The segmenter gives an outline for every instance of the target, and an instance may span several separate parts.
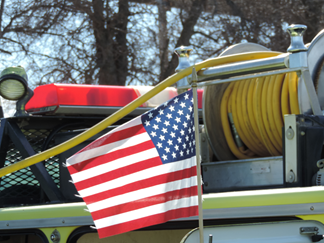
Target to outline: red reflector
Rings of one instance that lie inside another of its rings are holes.
[[[198,103],[198,109],[202,109],[202,101],[203,93],[203,89],[197,89]]]

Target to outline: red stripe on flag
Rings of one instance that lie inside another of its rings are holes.
[[[197,175],[196,168],[195,166],[189,168],[178,171],[168,173],[156,176],[154,176],[150,178],[142,180],[141,181],[139,177],[139,180],[133,183],[128,184],[124,186],[118,187],[118,185],[113,189],[98,193],[87,197],[83,197],[83,200],[88,204],[94,203],[103,200],[119,195],[127,193],[145,188],[151,187],[156,185],[165,184],[165,183],[179,180],[192,177]]]
[[[143,125],[141,124],[135,126],[118,131],[113,132],[109,134],[104,135],[104,136],[99,138],[75,154],[78,154],[82,152],[105,145],[115,142],[132,137],[139,134],[146,132],[146,131]]]
[[[121,158],[144,151],[155,147],[151,140],[139,144],[133,146],[118,150],[87,160],[81,162],[68,167],[68,169],[71,175],[75,174],[75,173],[89,169],[115,160]]]
[[[174,219],[187,217],[196,216],[198,215],[198,206],[192,206],[190,207],[182,208],[168,211],[166,212],[150,216],[141,218],[139,219],[130,221],[116,225],[111,226],[99,229],[98,228],[99,238],[101,238],[108,237],[114,235],[138,229],[156,224],[160,224],[168,221]]]
[[[119,214],[135,210],[158,204],[165,203],[165,202],[192,196],[197,196],[198,194],[197,186],[196,185],[191,187],[159,194],[154,196],[148,197],[138,200],[104,209],[97,211],[91,213],[93,220],[97,220],[103,218]]]
[[[132,164],[106,173],[103,173],[97,176],[78,182],[74,183],[78,191],[97,185],[103,183],[131,174],[139,171],[154,167],[162,164],[160,157],[157,157],[146,160],[143,160],[137,163]]]

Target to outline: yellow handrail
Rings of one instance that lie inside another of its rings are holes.
[[[166,88],[172,85],[181,79],[191,74],[193,67],[189,67],[169,77],[149,91],[113,114],[84,132],[65,142],[47,150],[27,158],[19,162],[0,169],[0,177],[40,162],[65,151],[79,144],[95,135],[125,116],[126,115],[134,110],[142,104]],[[276,56],[282,53],[278,52],[252,52],[248,53],[238,54],[227,56],[214,58],[203,61],[195,65],[195,66],[197,72],[202,69],[228,63],[258,59]]]

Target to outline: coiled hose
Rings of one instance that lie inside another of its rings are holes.
[[[274,156],[278,156],[282,154],[282,129],[284,122],[284,114],[299,114],[298,95],[298,78],[296,73],[287,73],[259,78],[243,80],[235,82],[229,84],[224,93],[221,102],[221,121],[225,137],[228,145],[232,153],[239,159],[244,159],[256,157]]]

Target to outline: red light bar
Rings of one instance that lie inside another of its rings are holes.
[[[136,86],[132,87],[128,86],[92,85],[62,84],[49,84],[38,86],[34,91],[34,95],[25,107],[26,111],[33,114],[98,114],[96,115],[110,114],[123,107],[154,87]],[[168,88],[140,106],[134,114],[135,115],[140,114],[154,106],[161,104],[177,95],[177,92],[175,88]],[[200,109],[202,106],[202,90],[198,90],[198,97],[199,101],[198,103]]]

